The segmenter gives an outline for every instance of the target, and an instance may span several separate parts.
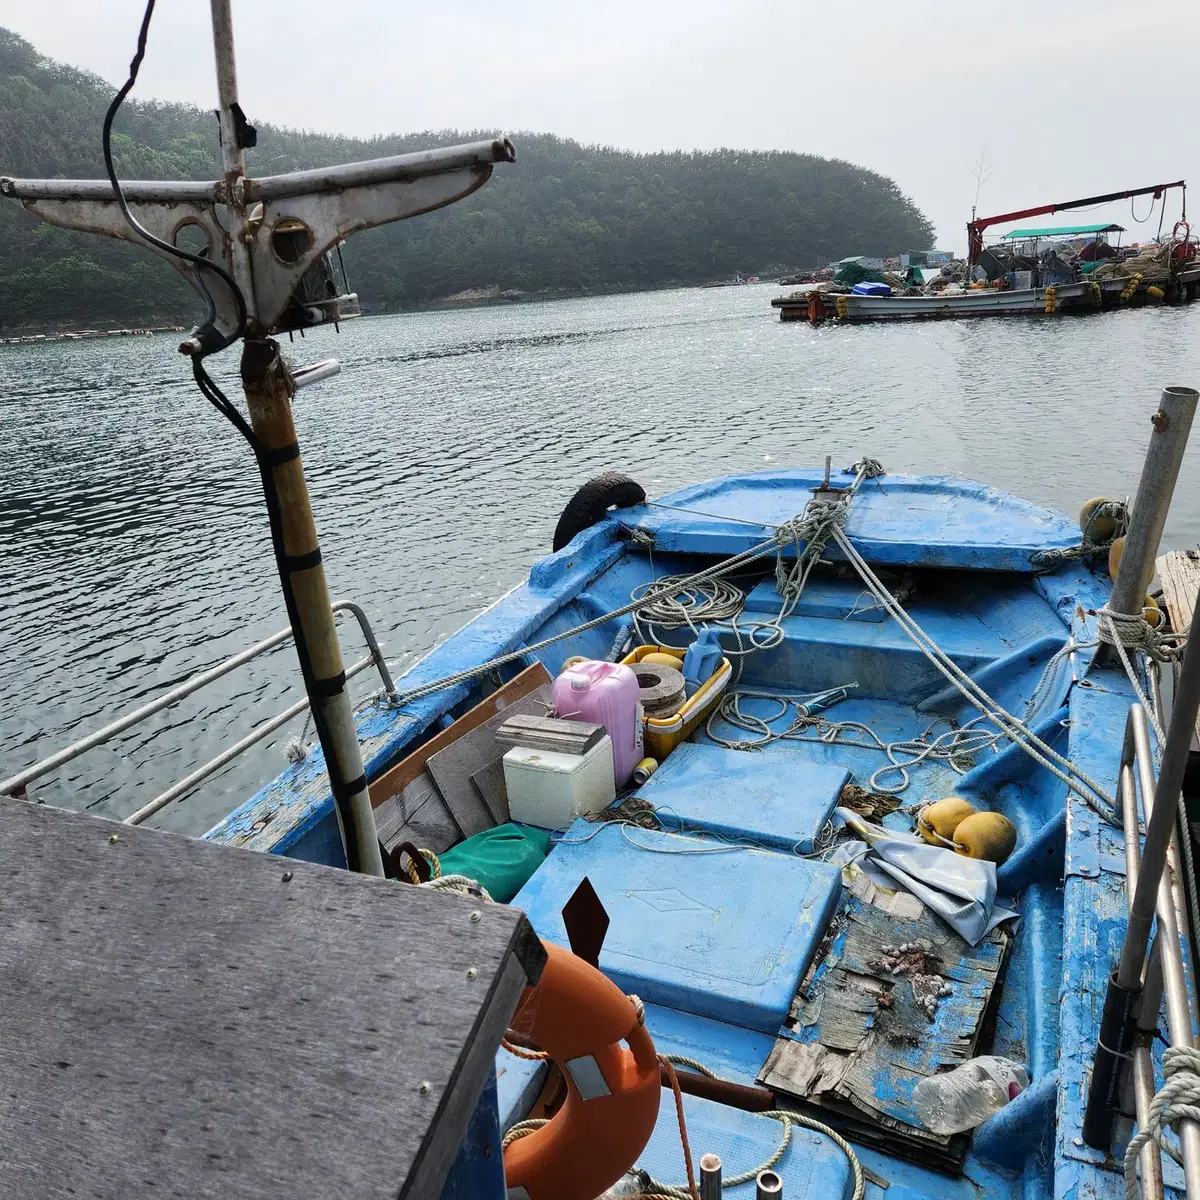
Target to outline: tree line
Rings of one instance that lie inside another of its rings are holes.
[[[932,224],[892,180],[848,162],[789,152],[714,151],[637,153],[536,133],[512,134],[519,152],[516,164],[498,167],[486,187],[449,208],[355,236],[343,250],[348,274],[367,311],[427,305],[466,289],[493,287],[527,293],[599,292],[652,288],[818,265],[851,252],[879,256],[932,245]],[[196,298],[175,272],[135,246],[40,224],[12,200],[0,200],[0,329],[39,324],[185,321],[196,317]],[[114,88],[102,79],[41,56],[27,41],[0,28],[0,174],[22,177],[103,177],[100,125]],[[220,177],[216,116],[193,106],[129,99],[118,116],[113,142],[114,160],[123,179],[208,179]],[[258,146],[246,153],[250,174],[266,175],[489,137],[493,131],[441,131],[363,139],[293,130],[258,122]]]

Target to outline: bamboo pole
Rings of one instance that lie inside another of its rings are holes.
[[[322,746],[349,869],[383,877],[384,869],[353,714],[345,684],[345,673],[291,410],[295,387],[273,339],[245,339],[241,370],[251,424],[261,447],[259,461],[280,578],[313,719]]]

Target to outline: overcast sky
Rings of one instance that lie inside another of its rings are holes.
[[[450,127],[541,131],[638,150],[719,147],[793,150],[843,158],[891,176],[936,224],[938,244],[961,251],[976,186],[974,166],[984,145],[990,172],[978,199],[981,215],[1191,176],[1200,184],[1195,118],[1200,114],[1200,74],[1194,58],[1200,35],[1200,0],[824,0],[592,0],[490,0],[234,0],[242,106],[253,120],[361,135]],[[47,54],[117,82],[125,78],[144,0],[0,0],[0,20]],[[160,0],[135,96],[212,105],[216,94],[205,0]],[[1144,225],[1133,224],[1128,200],[1080,220],[1112,219],[1131,228],[1126,241],[1155,234],[1159,211]],[[1179,216],[1177,191],[1168,200],[1166,228]],[[1150,201],[1141,200],[1134,215],[1145,219]]]

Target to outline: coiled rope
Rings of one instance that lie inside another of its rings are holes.
[[[1200,1122],[1200,1050],[1189,1047],[1168,1047],[1163,1054],[1164,1085],[1154,1096],[1149,1106],[1147,1125],[1129,1143],[1124,1160],[1125,1193],[1127,1200],[1140,1200],[1140,1189],[1137,1176],[1137,1162],[1142,1148],[1152,1141],[1182,1166],[1182,1155],[1165,1136],[1166,1128],[1185,1118]]]
[[[833,535],[843,553],[858,572],[866,586],[933,665],[970,703],[1031,757],[1075,792],[1095,811],[1112,824],[1120,828],[1121,818],[1113,797],[1096,781],[1040,738],[1022,721],[1009,713],[950,658],[893,597],[875,575],[869,565],[842,530],[835,528]]]
[[[1031,556],[1031,564],[1040,572],[1049,572],[1065,562],[1107,553],[1118,536],[1124,536],[1128,523],[1128,501],[1108,501],[1095,505],[1082,532],[1081,542],[1074,547],[1050,549],[1036,552]],[[1113,518],[1116,523],[1112,536],[1104,540],[1093,540],[1090,535],[1093,524],[1101,518]]]
[[[795,544],[798,530],[810,527],[805,523],[810,520],[813,536],[821,536],[822,523],[844,522],[848,502],[865,480],[883,473],[883,469],[875,459],[865,458],[853,464],[854,479],[837,502],[811,500],[805,514],[817,504],[821,520],[803,515],[774,528],[763,522],[762,527],[774,530],[770,537],[713,566],[689,575],[669,577],[675,581],[664,586],[660,579],[628,603],[593,619],[485,662],[397,694],[389,702],[392,706],[399,707],[458,684],[487,674],[503,666],[527,658],[552,645],[608,623],[619,617],[638,613],[669,598],[738,572],[751,563],[773,554],[781,561],[784,547]]]

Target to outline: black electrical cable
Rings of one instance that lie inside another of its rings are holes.
[[[184,250],[153,235],[140,224],[130,210],[118,179],[112,157],[111,138],[113,121],[123,102],[135,84],[145,53],[149,28],[156,0],[147,0],[128,79],[112,100],[105,114],[102,132],[102,149],[107,174],[120,210],[127,223],[144,240],[164,252],[212,272],[222,279],[231,291],[238,314],[237,324],[232,336],[223,340],[222,349],[242,337],[245,332],[248,314],[244,295],[232,275],[210,259]]]

